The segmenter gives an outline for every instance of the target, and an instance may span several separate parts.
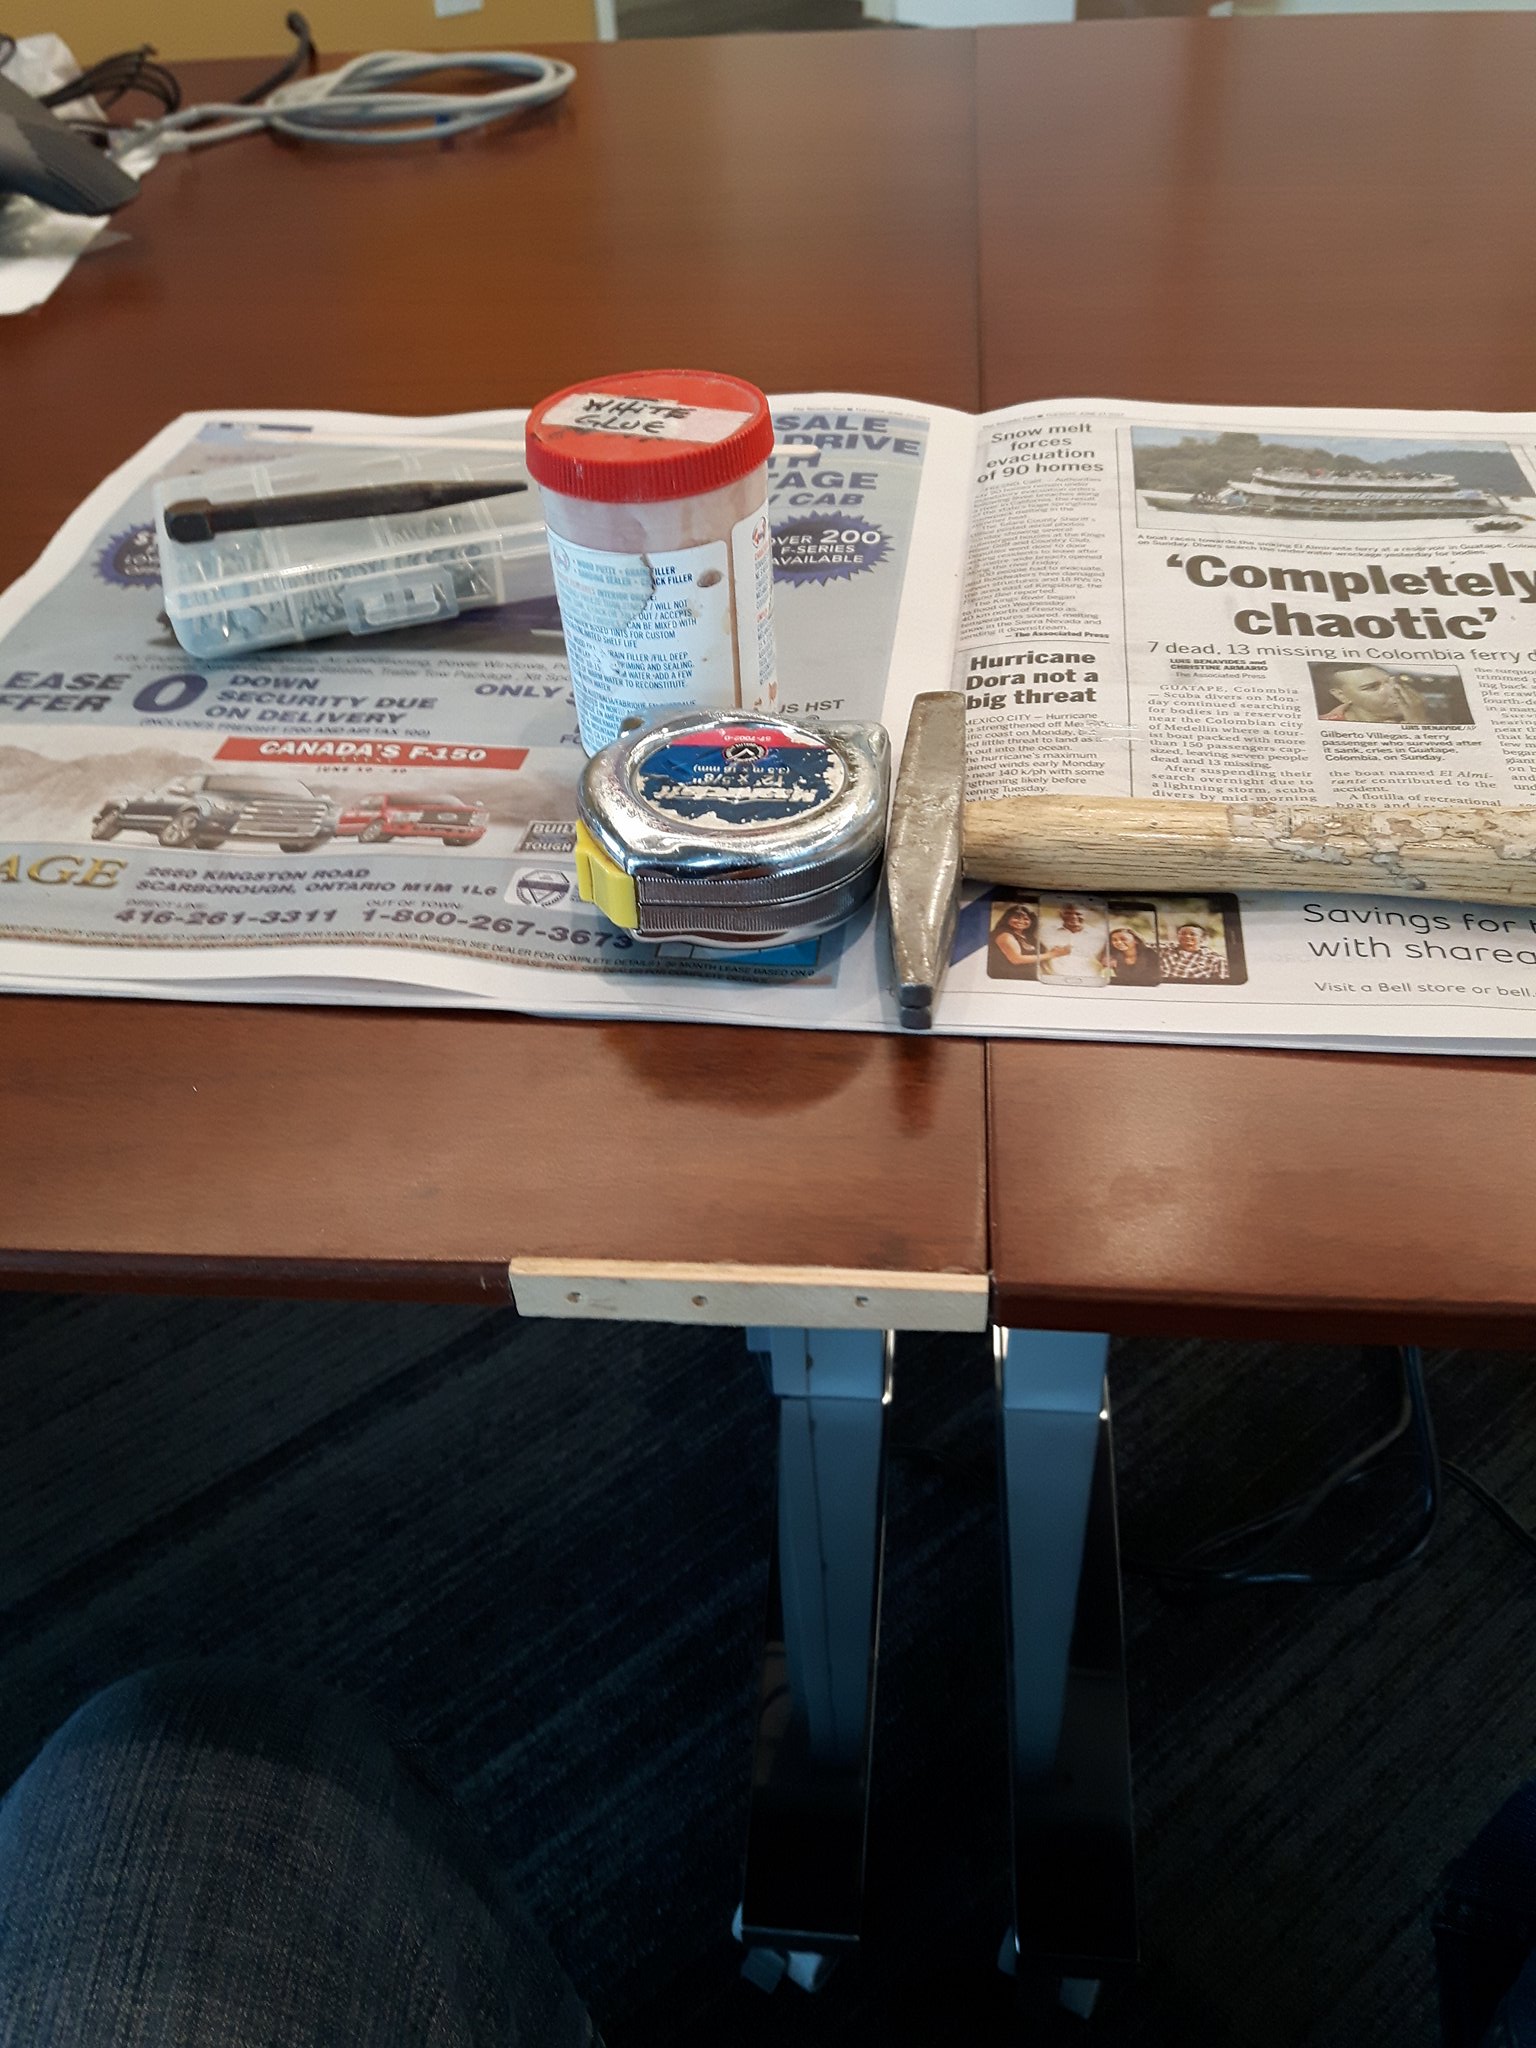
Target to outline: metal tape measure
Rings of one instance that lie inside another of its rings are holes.
[[[726,714],[717,709],[677,712],[625,734],[586,763],[579,787],[576,855],[579,892],[614,922],[652,940],[683,939],[736,951],[784,945],[829,930],[854,914],[873,892],[879,879],[887,810],[889,747],[884,728]]]

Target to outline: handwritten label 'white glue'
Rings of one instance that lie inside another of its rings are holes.
[[[606,392],[575,392],[549,407],[543,415],[545,425],[636,437],[703,444],[718,444],[747,424],[752,415],[739,411],[695,406],[674,402]]]

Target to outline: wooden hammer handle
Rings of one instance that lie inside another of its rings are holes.
[[[1536,807],[1452,806],[1422,808],[1189,802],[1162,799],[1029,796],[966,803],[963,815],[964,870],[968,877],[1025,888],[1151,894],[1187,891],[1306,891],[1320,893],[1422,894],[1455,901],[1536,906]]]

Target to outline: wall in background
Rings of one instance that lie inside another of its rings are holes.
[[[1043,22],[1061,22],[1074,20],[1074,0],[863,0],[863,12],[868,19],[908,26],[950,27],[974,27]],[[1191,0],[1192,11],[1201,11],[1199,0]]]
[[[142,42],[153,43],[163,60],[279,54],[292,46],[283,19],[296,0],[111,0],[7,0],[0,12],[6,32],[17,36],[48,31],[60,34],[83,64]],[[310,23],[325,64],[341,55],[376,49],[508,48],[527,43],[592,39],[597,33],[595,0],[488,0],[469,11],[437,14],[436,5],[463,6],[463,0],[297,0]]]

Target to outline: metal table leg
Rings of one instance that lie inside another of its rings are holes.
[[[779,1411],[777,1530],[771,1569],[767,1636],[755,1748],[746,1873],[738,1932],[749,1948],[746,1974],[768,1987],[787,1971],[810,1989],[823,1973],[815,1962],[857,1942],[862,1898],[869,1756],[874,1702],[884,1501],[884,1428],[893,1339],[885,1332],[790,1329],[748,1331],[748,1345],[766,1355]]]
[[[1004,1538],[1016,1917],[1001,1960],[1028,1979],[1053,1981],[1064,2004],[1090,2010],[1099,1979],[1137,1958],[1134,1846],[1119,1561],[1106,1371],[1108,1337],[1096,1334],[997,1330],[995,1339]]]

